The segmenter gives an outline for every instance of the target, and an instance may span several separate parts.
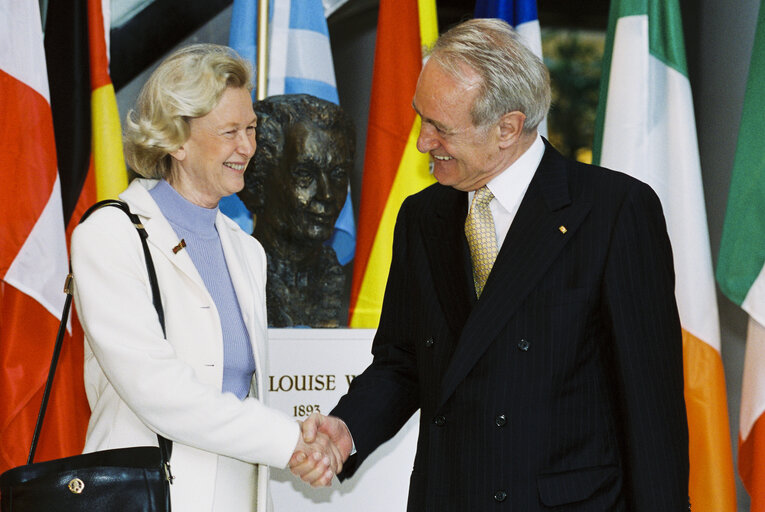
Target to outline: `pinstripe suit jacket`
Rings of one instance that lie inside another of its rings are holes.
[[[397,219],[391,267],[380,324],[373,345],[374,362],[354,382],[332,413],[347,422],[358,452],[348,460],[341,477],[351,476],[367,455],[397,432],[416,409],[421,409],[418,445],[410,485],[408,511],[630,511],[653,512],[688,509],[688,437],[684,402],[681,331],[675,301],[672,253],[659,200],[648,186],[623,174],[566,160],[547,143],[545,153],[505,239],[480,300],[475,299],[468,249],[463,230],[468,204],[466,193],[437,184],[405,200]]]

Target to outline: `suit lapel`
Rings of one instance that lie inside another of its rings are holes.
[[[422,219],[421,224],[425,246],[438,298],[443,311],[447,312],[447,321],[455,336],[459,335],[470,312],[470,293],[474,293],[471,282],[467,278],[470,270],[469,257],[463,227],[467,210],[467,194],[448,187],[439,187],[441,192],[436,197],[433,207],[433,215]]]
[[[573,201],[570,195],[566,161],[548,144],[542,160],[509,230],[480,299],[470,313],[461,333],[459,342],[442,381],[442,403],[449,397],[493,341],[509,319],[536,285],[590,211],[591,201],[586,192]]]

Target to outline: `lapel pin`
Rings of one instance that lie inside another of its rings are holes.
[[[561,233],[565,234],[567,231],[566,227],[562,225],[558,228]]]
[[[181,239],[179,243],[175,246],[172,249],[173,253],[176,254],[180,251],[185,247],[186,247],[186,243],[184,239]]]

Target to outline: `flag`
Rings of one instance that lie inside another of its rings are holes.
[[[114,88],[109,73],[109,12],[110,0],[87,0],[88,18],[91,108],[92,142],[93,162],[91,168],[95,174],[96,196],[98,200],[107,199],[116,199],[119,193],[127,188],[127,173],[123,156],[122,133]]]
[[[420,128],[420,120],[412,108],[412,101],[423,60],[422,48],[433,44],[438,36],[435,0],[387,0],[380,2],[361,198],[356,255],[351,292],[349,322],[351,327],[374,328],[378,325],[386,282],[391,260],[391,250],[395,220],[403,200],[408,196],[421,190],[435,181],[429,171],[429,156],[416,151],[416,142]]]
[[[724,294],[748,313],[749,319],[744,367],[738,441],[739,449],[738,465],[740,476],[751,498],[751,511],[765,511],[765,385],[765,294],[765,212],[762,207],[762,199],[765,195],[765,154],[759,136],[765,128],[765,120],[762,115],[765,108],[765,11],[761,2],[751,59],[737,146],[717,268],[717,280]]]
[[[64,221],[45,58],[39,4],[35,1],[0,0],[0,148],[0,218],[0,322],[0,471],[26,463],[65,298],[63,284],[68,271]],[[84,443],[85,427],[72,414],[87,408],[84,398],[82,379],[82,348],[65,343],[37,453],[36,460],[43,460],[79,453]],[[80,372],[72,373],[71,369],[78,364]]]
[[[690,499],[694,511],[734,512],[736,508],[732,457],[729,433],[725,383],[720,351],[719,325],[701,177],[692,98],[685,57],[681,17],[677,0],[612,0],[595,134],[594,161],[603,166],[626,172],[650,185],[661,199],[672,244],[676,277],[676,294],[683,333],[685,395],[690,441]]]
[[[477,0],[474,13],[474,18],[498,18],[507,22],[516,29],[524,44],[528,48],[542,60],[542,47],[541,32],[537,10],[536,0]],[[539,125],[538,130],[543,136],[547,136],[547,124],[545,118]]]
[[[121,129],[115,96],[108,69],[109,0],[49,0],[45,35],[45,45],[49,77],[59,171],[61,176],[64,216],[69,232],[86,208],[98,199],[115,198],[127,185],[127,175],[122,152]]]
[[[327,24],[322,0],[271,0],[269,12],[269,50],[267,80],[267,96],[306,93],[339,105]],[[255,66],[257,61],[257,0],[234,0],[229,40],[229,45]],[[335,224],[334,233],[328,242],[334,250],[341,265],[345,265],[354,258],[356,233],[349,187],[345,203]],[[252,214],[235,194],[222,199],[220,207],[223,212],[232,218],[249,234],[253,231]]]

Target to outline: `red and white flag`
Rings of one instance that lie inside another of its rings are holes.
[[[36,0],[0,0],[0,148],[0,471],[25,463],[32,436],[64,300],[63,286],[67,271],[67,256],[60,184],[58,172],[39,4]],[[65,343],[36,459],[43,460],[76,453],[81,450],[85,434],[80,418],[72,429],[71,414],[83,411],[82,348]]]

